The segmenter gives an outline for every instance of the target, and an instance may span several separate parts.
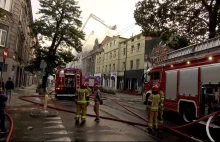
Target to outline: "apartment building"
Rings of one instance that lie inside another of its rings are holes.
[[[123,42],[120,43],[120,51],[119,70],[119,75],[125,77],[120,78],[120,89],[127,89],[138,90],[139,86],[142,86],[142,76],[144,72],[144,64],[145,44],[145,37],[141,35],[143,34],[139,34],[137,35],[132,37]]]
[[[95,68],[95,72],[94,76],[98,79],[99,83],[100,87],[101,86],[103,82],[103,78],[104,74],[103,76],[104,70],[104,47],[112,38],[108,36],[106,36],[100,45],[99,49],[96,53],[96,59]]]
[[[83,70],[84,76],[94,76],[95,72],[95,71],[96,55],[99,49],[100,45],[98,41],[98,39],[96,39],[92,50],[83,56],[82,60],[83,66]]]
[[[103,72],[104,77],[103,80],[103,87],[114,89],[118,89],[118,80],[119,62],[119,50],[120,42],[124,41],[127,39],[119,36],[113,36],[111,40],[104,45],[104,55]]]
[[[1,0],[0,3],[0,7],[6,15],[0,19],[0,68],[1,72],[3,70],[2,74],[3,80],[7,80],[8,77],[12,77],[12,79],[17,87],[31,85],[33,82],[33,75],[30,73],[25,71],[24,68],[28,63],[31,58],[33,58],[33,52],[34,51],[29,48],[36,42],[36,39],[31,38],[30,34],[31,30],[29,26],[33,21],[32,9],[31,4],[31,0]],[[5,61],[4,68],[3,65],[3,54],[4,48],[8,48],[8,57]]]

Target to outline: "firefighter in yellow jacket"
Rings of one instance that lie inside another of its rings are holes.
[[[89,83],[87,82],[85,82],[86,88],[89,92],[89,95],[93,94],[92,93],[91,87],[90,89],[89,87]]]
[[[85,122],[86,118],[86,115],[87,107],[89,104],[89,96],[90,98],[89,92],[86,88],[86,84],[84,83],[81,87],[81,88],[77,90],[76,97],[76,121],[78,122],[80,117],[80,113],[81,114],[81,118],[82,122]],[[82,115],[81,113],[82,112]]]
[[[148,100],[149,112],[148,114],[151,115],[147,118],[149,118],[148,123],[148,128],[151,132],[153,128],[154,125],[156,130],[158,127],[158,111],[160,103],[161,101],[159,93],[158,95],[159,87],[156,85],[152,87],[152,93],[149,98]]]
[[[159,122],[160,123],[162,124],[163,122],[163,118],[164,104],[164,93],[161,88],[159,88],[159,92],[158,92],[160,96],[161,100],[159,107],[159,111],[158,115],[160,116],[158,116]]]

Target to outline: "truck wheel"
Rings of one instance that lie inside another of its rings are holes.
[[[193,111],[191,109],[187,109],[183,112],[182,117],[183,121],[186,123],[192,122],[194,118],[193,115]]]

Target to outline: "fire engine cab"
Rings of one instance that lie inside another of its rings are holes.
[[[96,85],[98,85],[98,79],[100,78],[96,77],[90,76],[85,76],[84,79],[85,77],[84,82],[88,82],[89,87],[93,90]]]
[[[192,121],[197,118],[207,115],[220,108],[219,102],[220,92],[220,37],[217,37],[206,41],[202,43],[190,46],[168,53],[165,61],[163,65],[159,65],[148,70],[145,76],[144,92],[147,93],[153,85],[158,84],[165,93],[165,99],[164,106],[166,110],[174,111],[180,113],[184,121],[187,122]]]
[[[55,87],[56,97],[58,98],[66,96],[69,97],[75,97],[76,90],[82,85],[82,71],[79,69],[69,68],[65,68],[67,69],[58,69],[56,75],[56,80]]]

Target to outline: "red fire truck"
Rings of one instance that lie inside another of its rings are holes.
[[[66,68],[64,69],[61,68],[57,70],[56,77],[55,89],[56,95],[57,98],[64,97],[64,96],[71,97],[75,97],[76,90],[82,85],[82,71],[79,69],[70,68]]]
[[[153,85],[158,84],[162,89],[165,93],[165,101],[164,105],[165,109],[177,112],[181,114],[184,121],[188,122],[200,117],[207,115],[219,108],[220,84],[220,37],[217,37],[196,45],[189,46],[169,53],[168,54],[165,61],[163,65],[160,65],[149,70],[145,75],[144,93],[150,90]]]
[[[98,85],[99,79],[98,77],[90,76],[85,76],[84,78],[84,82],[88,82],[90,88],[93,90],[96,85]]]

